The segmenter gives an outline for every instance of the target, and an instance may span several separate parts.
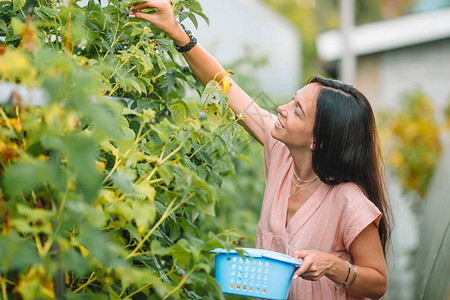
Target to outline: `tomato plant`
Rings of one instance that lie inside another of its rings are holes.
[[[238,156],[236,144],[247,143],[248,139],[236,125],[239,118],[227,107],[227,99],[214,80],[204,88],[199,85],[173,48],[171,40],[149,24],[128,18],[127,9],[131,2],[109,1],[105,7],[92,0],[83,8],[74,1],[15,0],[0,2],[0,35],[6,43],[0,46],[0,84],[13,83],[44,94],[44,103],[26,105],[26,97],[15,95],[9,104],[0,106],[0,288],[3,299],[18,297],[26,299],[64,298],[127,299],[134,298],[159,299],[224,298],[212,274],[212,263],[209,251],[216,247],[230,248],[239,243],[240,238],[236,231],[220,228],[209,216],[214,216],[222,179],[235,173],[234,161]],[[181,23],[187,17],[196,25],[198,16],[208,21],[196,0],[179,0],[172,5]]]

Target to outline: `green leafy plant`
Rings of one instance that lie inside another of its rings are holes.
[[[236,145],[248,139],[236,125],[241,118],[228,109],[226,96],[220,91],[218,82],[212,81],[203,90],[180,60],[169,39],[151,25],[128,18],[127,8],[132,2],[111,1],[104,7],[92,0],[83,8],[73,1],[26,1],[0,2],[0,35],[6,42],[0,48],[0,86],[7,82],[38,89],[44,92],[47,101],[39,106],[25,105],[21,95],[15,95],[11,104],[0,107],[0,288],[3,299],[18,297],[26,299],[57,298],[129,299],[134,298],[159,299],[224,298],[211,273],[212,263],[209,251],[216,247],[230,248],[240,243],[240,233],[218,227],[213,220],[222,179],[235,173],[234,161],[239,155]],[[197,0],[175,1],[173,7],[180,21],[188,18],[196,25],[198,16],[206,19]],[[221,83],[226,87],[230,73],[226,73]]]

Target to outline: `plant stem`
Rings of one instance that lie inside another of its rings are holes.
[[[140,39],[138,43],[135,46],[135,47],[130,54],[120,66],[115,68],[115,69],[111,75],[110,75],[109,79],[111,79],[119,69],[120,69],[129,61],[136,51],[140,46],[142,43],[142,39]]]
[[[118,155],[115,155],[116,160],[115,161],[114,165],[110,172],[109,172],[105,178],[102,183],[105,183],[114,172],[117,168],[120,165],[121,161],[118,157]]]
[[[0,278],[0,283],[2,291],[2,296],[3,300],[7,300],[8,298],[7,294],[6,279],[4,279],[1,275]]]
[[[111,91],[108,96],[112,96],[115,91],[119,88],[119,86],[116,82],[114,86],[114,87]]]
[[[162,223],[170,214],[169,213],[171,210],[171,208],[175,202],[177,198],[176,196],[169,204],[164,213],[158,221],[147,234],[136,247],[125,259],[128,259],[134,255],[143,245],[151,235]]]
[[[84,284],[80,286],[74,291],[72,292],[75,294],[77,293],[89,285],[94,281],[97,279],[95,275],[95,271],[93,272],[92,272],[88,280]]]
[[[128,295],[124,298],[121,300],[125,300],[140,292],[145,289],[151,286],[152,284],[153,283],[148,283],[137,290]],[[163,279],[162,278],[169,275],[175,271],[175,270],[173,267],[172,270],[171,270],[167,273],[162,276],[159,277],[159,279]],[[120,296],[125,292],[125,288],[121,293]]]
[[[231,122],[228,124],[212,137],[209,141],[204,144],[193,153],[189,158],[190,159],[199,151],[205,147],[219,135],[226,129],[235,122]]]
[[[142,123],[137,133],[137,137],[133,144],[123,155],[123,157],[125,157],[129,155],[131,151],[137,143],[138,144],[150,131],[150,130],[141,135],[144,126]],[[110,177],[120,164],[122,161],[119,157],[118,155],[115,155],[116,160],[114,165],[110,172],[108,174],[103,181],[104,184],[109,177]]]
[[[155,173],[159,167],[159,166],[163,164],[171,157],[177,152],[181,149],[184,144],[185,143],[181,143],[178,147],[165,157],[162,161],[158,162],[158,163],[152,171],[144,180],[145,181],[149,180]]]
[[[9,129],[14,131],[14,129],[11,124],[8,117],[7,116],[2,107],[0,107],[0,113],[5,121],[6,124]]]
[[[44,256],[43,253],[43,248],[41,240],[38,234],[35,234],[33,235],[35,239],[36,246],[38,253],[41,257]]]
[[[191,197],[187,196],[179,202],[175,207],[171,208],[175,202],[177,198],[176,196],[169,204],[165,211],[161,217],[158,221],[147,234],[141,241],[138,245],[126,258],[127,259],[135,255],[136,252],[142,247],[145,242],[151,235],[162,223],[168,217],[174,212],[182,205],[188,201]]]
[[[162,160],[165,153],[166,147],[165,145],[161,151],[161,153],[159,159],[160,160]]]
[[[164,296],[163,300],[167,299],[167,298],[178,290],[184,285],[187,280],[188,277],[195,271],[196,267],[195,265],[186,275],[175,288],[166,295]]]
[[[44,245],[42,249],[44,256],[47,255],[51,248],[53,244],[53,238],[50,236]]]
[[[152,285],[152,283],[149,283],[147,284],[142,287],[138,289],[132,293],[128,295],[124,298],[123,299],[123,300],[127,299],[131,297],[137,293],[143,290]],[[119,296],[123,295],[121,294],[126,290],[124,289]]]
[[[148,184],[153,184],[159,182],[163,180],[162,178],[159,178],[148,182]]]
[[[118,14],[118,20],[117,25],[114,36],[112,44],[110,46],[111,49],[117,42],[123,34],[124,32],[121,33],[117,39],[116,38],[118,32],[119,26],[121,22],[125,17],[126,16],[125,14],[121,20],[120,18],[120,14]],[[104,60],[109,53],[109,49],[104,56],[102,60],[104,61]]]

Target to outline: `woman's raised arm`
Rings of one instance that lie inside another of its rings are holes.
[[[227,93],[229,100],[229,106],[236,114],[240,114],[246,118],[241,121],[242,126],[263,145],[266,133],[276,120],[276,116],[258,106],[234,81],[230,80],[231,86]],[[146,20],[165,32],[171,37],[178,46],[184,46],[190,42],[190,38],[187,34],[176,21],[171,5],[171,1],[167,0],[149,0],[138,4],[130,8],[132,12],[129,16]],[[217,73],[224,72],[223,67],[204,48],[197,44],[189,51],[183,54],[186,60],[197,79],[205,86]],[[154,8],[158,10],[151,14],[140,12],[147,8]],[[220,76],[215,80],[221,80]]]

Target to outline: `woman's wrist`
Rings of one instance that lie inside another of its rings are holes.
[[[190,38],[188,35],[182,28],[178,23],[177,25],[172,32],[167,32],[167,33],[172,40],[179,46],[183,46],[189,43],[190,42]]]
[[[330,266],[325,275],[330,279],[336,283],[342,283],[345,279],[346,276],[348,272],[348,265],[345,260],[342,259],[336,256],[332,255],[332,257],[330,257]]]
[[[351,286],[354,282],[356,278],[356,267],[352,264],[346,260],[341,259],[335,256],[332,260],[331,266],[327,271],[326,275],[328,278],[336,283],[335,288],[336,290],[340,286],[347,288]]]

